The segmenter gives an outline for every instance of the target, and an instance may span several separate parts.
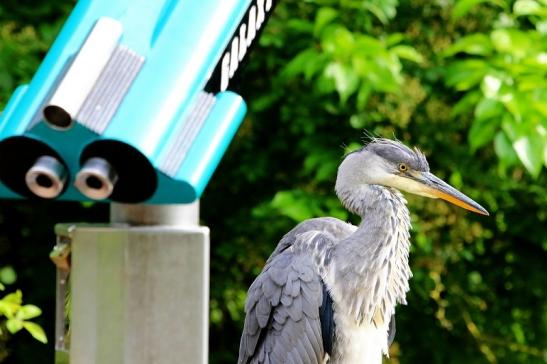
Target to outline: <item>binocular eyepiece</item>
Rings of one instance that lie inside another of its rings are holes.
[[[6,139],[0,142],[0,182],[19,195],[27,197],[38,197],[44,199],[53,199],[60,198],[70,200],[82,200],[82,197],[75,193],[76,189],[89,200],[109,200],[124,203],[138,203],[150,199],[157,190],[159,176],[150,162],[144,155],[135,148],[125,143],[112,140],[99,140],[89,144],[80,154],[79,162],[74,160],[65,160],[54,150],[41,141],[24,136],[19,136]],[[68,188],[71,180],[75,188]]]
[[[52,199],[58,197],[64,190],[68,174],[64,165],[57,158],[47,155],[38,158],[29,170],[25,173],[25,182],[28,189],[31,193],[38,197],[46,199]],[[76,176],[74,184],[79,191],[88,198],[94,200],[103,200],[111,197],[118,179],[118,175],[114,167],[105,159],[97,157],[93,157],[86,161]]]
[[[32,193],[41,198],[50,199],[58,197],[64,189],[67,176],[67,172],[65,166],[55,157],[45,155],[38,158],[32,167],[29,169],[25,175],[25,181],[28,188]]]
[[[25,173],[25,183],[31,193],[41,198],[48,199],[52,199],[57,197],[63,192],[67,178],[67,172],[65,167],[57,158],[46,155],[38,158],[31,168]],[[95,157],[87,160],[76,176],[75,183],[75,187],[84,195],[90,199],[95,200],[101,200],[109,198],[113,191],[118,178],[116,171],[108,161],[102,158]]]
[[[108,198],[111,196],[115,185],[118,179],[118,175],[116,171],[108,161],[102,158],[94,157],[87,160],[76,176],[75,185],[80,192],[87,197],[94,200],[100,200]]]
[[[29,170],[25,173],[25,182],[28,189],[31,193],[38,197],[46,199],[52,199],[58,197],[64,190],[68,175],[66,168],[57,158],[47,155],[38,158]],[[77,189],[86,197],[93,200],[103,200],[111,197],[118,179],[118,175],[114,167],[105,159],[97,157],[93,157],[86,161],[76,176],[74,184]]]
[[[38,158],[36,161],[25,174],[25,182],[30,192],[36,196],[47,199],[57,198],[64,190],[68,175],[66,168],[57,158],[47,155]],[[102,158],[95,157],[87,160],[82,167],[76,176],[74,184],[77,189],[86,197],[93,200],[103,200],[110,197],[118,180],[118,175],[116,171],[108,161]]]

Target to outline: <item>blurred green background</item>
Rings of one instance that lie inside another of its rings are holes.
[[[397,308],[397,334],[388,363],[547,363],[547,253],[547,0],[413,0],[281,0],[244,72],[238,89],[249,105],[249,114],[202,198],[202,223],[211,227],[211,298],[210,363],[231,363],[236,361],[246,290],[283,234],[302,219],[328,215],[355,222],[341,207],[332,190],[340,156],[361,144],[366,132],[378,136],[395,137],[426,152],[432,170],[491,211],[490,218],[474,215],[445,203],[408,196],[413,222],[411,264],[414,273],[407,306]],[[0,201],[0,276],[6,294],[22,289],[24,302],[41,307],[43,314],[28,316],[43,327],[51,343],[44,345],[25,332],[10,335],[5,317],[1,319],[0,360],[4,363],[53,363],[54,269],[47,256],[54,242],[53,225],[58,222],[108,220],[108,205],[48,202]],[[29,81],[72,7],[73,0],[1,0],[0,5],[0,111],[17,85]]]

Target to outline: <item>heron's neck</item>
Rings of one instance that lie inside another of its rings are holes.
[[[338,293],[339,305],[359,323],[373,323],[380,325],[388,321],[393,313],[396,302],[406,303],[405,296],[408,289],[408,280],[411,274],[408,262],[410,218],[405,199],[397,190],[376,185],[362,185],[352,190],[337,190],[339,196],[346,208],[360,215],[362,220],[357,230],[351,235],[336,245],[334,255],[338,255],[337,264],[332,273],[336,275],[336,281],[344,283]]]

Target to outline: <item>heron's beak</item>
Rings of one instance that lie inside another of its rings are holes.
[[[445,182],[431,173],[427,172],[422,172],[412,177],[421,184],[421,194],[433,198],[440,198],[465,209],[484,215],[489,215],[488,211],[476,202],[467,196]]]

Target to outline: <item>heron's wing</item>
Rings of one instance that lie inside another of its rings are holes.
[[[239,353],[238,364],[258,363],[287,364],[319,364],[323,362],[324,352],[319,315],[319,309],[322,303],[322,293],[321,280],[315,269],[310,257],[302,253],[293,253],[292,249],[287,249],[269,261],[263,271],[252,284],[249,290],[245,307],[246,315]]]
[[[309,219],[300,223],[287,233],[283,237],[269,258],[267,262],[268,263],[279,254],[297,243],[298,245],[299,237],[308,232],[319,232],[327,234],[333,239],[333,242],[342,240],[343,239],[355,231],[356,227],[333,217],[321,217],[319,218],[315,218]]]

